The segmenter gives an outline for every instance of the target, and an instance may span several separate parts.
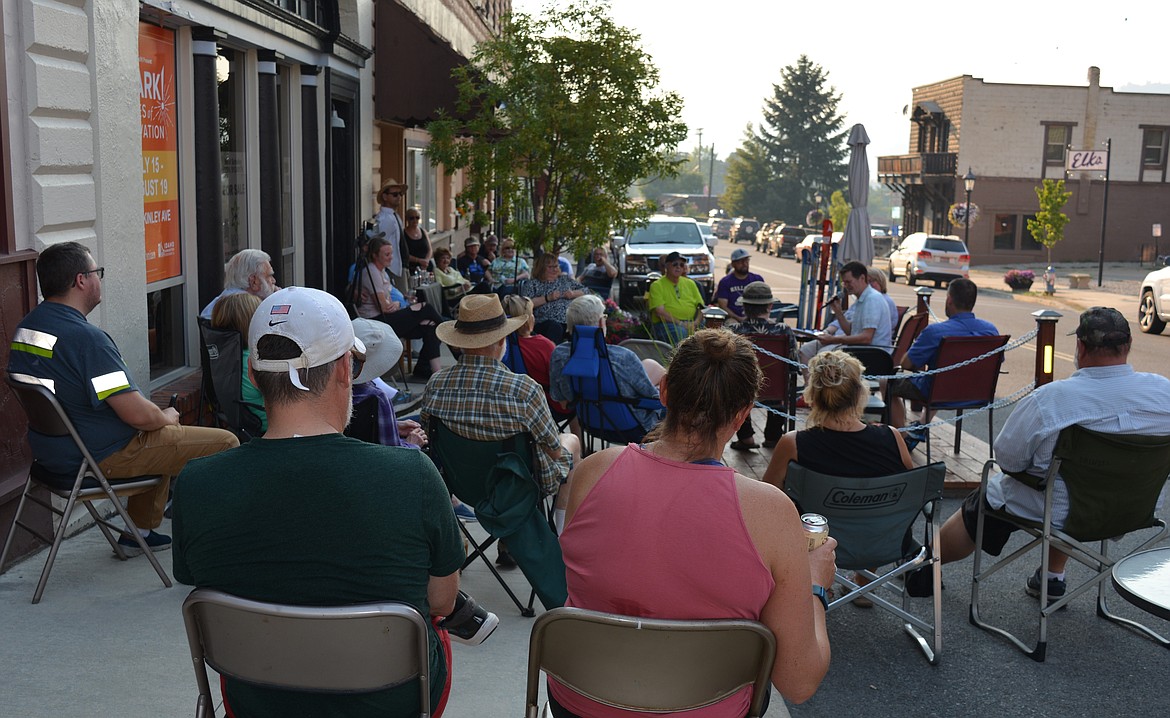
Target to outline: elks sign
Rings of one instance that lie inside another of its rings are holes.
[[[1089,150],[1075,151],[1070,150],[1066,157],[1066,171],[1070,172],[1079,171],[1096,171],[1105,172],[1108,166],[1108,151]]]

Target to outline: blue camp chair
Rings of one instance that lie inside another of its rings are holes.
[[[636,442],[641,441],[646,431],[631,410],[635,407],[656,411],[662,410],[663,406],[657,399],[629,398],[620,395],[614,373],[610,363],[608,346],[599,327],[576,326],[570,341],[570,356],[562,372],[569,378],[576,402],[577,417],[583,431],[587,436],[588,451],[593,452],[597,439],[603,444]]]
[[[506,341],[505,353],[501,360],[514,374],[528,374],[519,346],[519,336],[515,333],[507,336]],[[559,404],[549,401],[548,405],[553,419],[559,431],[565,432],[575,415],[573,411],[564,412],[559,409]]]

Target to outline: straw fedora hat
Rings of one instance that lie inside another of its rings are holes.
[[[459,304],[459,320],[441,323],[436,330],[437,337],[447,345],[459,348],[472,349],[487,347],[512,333],[526,322],[526,318],[507,318],[502,307],[498,296],[494,294],[472,294],[464,297]]]
[[[388,189],[394,189],[396,188],[404,190],[408,188],[408,185],[399,182],[394,178],[390,178],[383,182],[379,190],[378,195],[379,196]]]

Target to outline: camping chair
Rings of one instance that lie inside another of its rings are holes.
[[[857,358],[863,364],[863,373],[872,376],[890,376],[894,374],[894,366],[891,354],[887,351],[887,347],[864,345],[841,345],[839,349]],[[881,423],[889,423],[889,413],[888,382],[883,382],[879,380],[865,380],[870,389],[870,395],[863,413],[879,415]]]
[[[534,623],[530,637],[525,710],[525,718],[538,718],[538,687],[541,670],[573,690],[605,705],[632,711],[654,712],[681,711],[712,705],[752,685],[749,718],[760,716],[769,693],[776,648],[774,634],[761,623],[745,620],[672,620],[631,617],[574,608],[558,608],[542,614]]]
[[[570,343],[570,355],[563,369],[564,375],[569,377],[576,404],[578,420],[584,433],[588,436],[588,452],[593,453],[597,439],[603,444],[639,442],[647,431],[630,409],[634,407],[657,411],[664,407],[657,399],[629,398],[620,395],[608,354],[608,347],[600,327],[579,326],[574,328]]]
[[[1002,352],[963,367],[934,375],[925,406],[927,410],[952,409],[957,413],[954,431],[954,453],[958,454],[961,446],[962,430],[962,417],[964,410],[987,407],[994,402],[1003,356]],[[1010,335],[998,336],[955,336],[943,338],[940,343],[935,368],[954,365],[1003,347],[1010,339]],[[993,410],[987,408],[989,458],[992,458]],[[931,431],[926,429],[927,462],[931,461]]]
[[[458,523],[462,532],[473,549],[463,564],[463,571],[478,558],[485,564],[524,617],[534,617],[534,599],[538,597],[546,608],[563,605],[567,595],[563,559],[557,537],[533,473],[538,449],[528,434],[521,434],[497,441],[478,441],[459,436],[438,418],[431,417],[427,431],[430,442],[430,455],[439,467],[448,490],[474,508],[481,527],[488,532],[487,540],[477,541],[462,521]],[[527,606],[522,604],[488,557],[487,550],[499,539],[505,539],[510,553],[533,588]]]
[[[1032,536],[1030,542],[984,569],[981,550],[975,552],[969,621],[974,625],[1006,638],[1035,661],[1045,661],[1048,618],[1078,596],[1097,586],[1097,615],[1140,631],[1164,646],[1170,647],[1170,641],[1142,624],[1110,613],[1106,601],[1106,584],[1114,564],[1125,556],[1109,557],[1110,540],[1144,529],[1157,529],[1147,540],[1127,552],[1126,556],[1146,549],[1163,539],[1168,533],[1166,522],[1154,515],[1157,500],[1170,471],[1170,436],[1149,436],[1106,434],[1071,425],[1060,432],[1049,469],[1045,477],[1011,474],[1045,494],[1044,520],[1037,522],[1010,515],[1005,509],[986,511],[985,501],[989,475],[996,462],[990,459],[984,466],[980,488],[980,507],[976,527],[976,546],[982,546],[985,517],[989,515],[1010,522]],[[1032,647],[1005,629],[991,625],[981,618],[979,601],[981,584],[990,576],[1037,547],[1041,548],[1041,579],[1047,573],[1049,548],[1054,548],[1092,570],[1092,577],[1074,588],[1070,585],[1063,598],[1048,604],[1047,580],[1041,580],[1038,639]],[[1053,526],[1053,497],[1058,475],[1068,491],[1069,513],[1062,529]],[[1099,550],[1089,544],[1100,541]]]
[[[9,373],[6,380],[27,414],[29,430],[48,437],[70,437],[81,453],[82,460],[75,474],[59,474],[49,471],[37,459],[33,460],[13,521],[0,556],[0,566],[4,563],[18,526],[51,546],[31,603],[39,603],[59,549],[67,531],[69,519],[76,503],[81,501],[119,558],[124,561],[128,558],[115,538],[115,533],[123,533],[135,539],[166,587],[173,585],[126,511],[119,497],[135,495],[154,488],[164,480],[161,475],[147,475],[121,479],[107,479],[53,393],[50,381],[26,375]],[[27,501],[35,503],[59,516],[59,524],[51,537],[20,520]],[[108,499],[124,523],[125,531],[98,513],[92,505],[92,501]],[[40,497],[34,487],[42,487],[66,503],[63,509]]]
[[[790,462],[784,489],[803,512],[819,513],[828,519],[829,533],[839,542],[836,550],[837,580],[851,591],[829,603],[829,612],[862,596],[901,619],[905,631],[915,640],[932,665],[938,664],[942,641],[941,565],[936,541],[946,466],[940,462],[892,475],[868,478],[847,478],[822,474]],[[908,585],[913,583],[910,573],[919,569],[929,572],[933,589],[931,622],[910,612]],[[922,544],[915,547],[911,530],[920,512],[926,517]],[[870,579],[870,583],[861,586],[848,578],[847,571],[855,571]],[[900,605],[887,599],[888,594],[900,599]],[[904,575],[906,581],[894,581]],[[876,568],[893,565],[886,570]]]
[[[199,692],[196,718],[214,718],[214,699],[205,667],[209,665],[220,675],[264,687],[306,692],[367,693],[392,688],[417,679],[420,687],[420,717],[430,716],[430,689],[428,623],[416,608],[405,603],[389,602],[326,607],[284,605],[248,600],[210,589],[196,589],[183,601],[182,613]]]
[[[632,338],[621,341],[618,345],[630,350],[640,359],[652,359],[667,367],[674,353],[675,347],[665,342],[649,339]]]
[[[759,351],[763,349],[773,354],[795,360],[795,347],[790,333],[775,335],[765,335],[755,334],[746,336],[754,346],[760,368],[764,375],[765,384],[756,401],[770,407],[779,408],[791,417],[796,414],[796,399],[797,371],[794,365],[781,361]],[[795,430],[795,420],[785,419],[785,431]]]
[[[519,345],[519,336],[514,332],[506,337],[505,353],[501,360],[514,374],[528,374]],[[567,413],[560,410],[558,403],[553,402],[547,391],[545,391],[548,407],[559,432],[565,432],[576,415],[573,411]]]
[[[203,370],[203,389],[216,421],[236,435],[240,442],[244,443],[263,434],[260,420],[251,409],[265,410],[263,406],[244,402],[241,397],[241,384],[244,370],[242,360],[242,337],[236,330],[214,328],[204,319],[199,321]]]

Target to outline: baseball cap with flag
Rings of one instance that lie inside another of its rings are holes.
[[[251,367],[256,371],[275,372],[288,372],[292,385],[303,391],[309,391],[301,382],[297,370],[325,365],[352,350],[364,359],[365,347],[356,336],[347,312],[339,300],[326,292],[311,288],[287,287],[272,294],[261,303],[252,318],[249,328],[249,342]],[[258,348],[259,339],[267,335],[283,336],[301,348],[302,355],[287,359],[265,359]]]

